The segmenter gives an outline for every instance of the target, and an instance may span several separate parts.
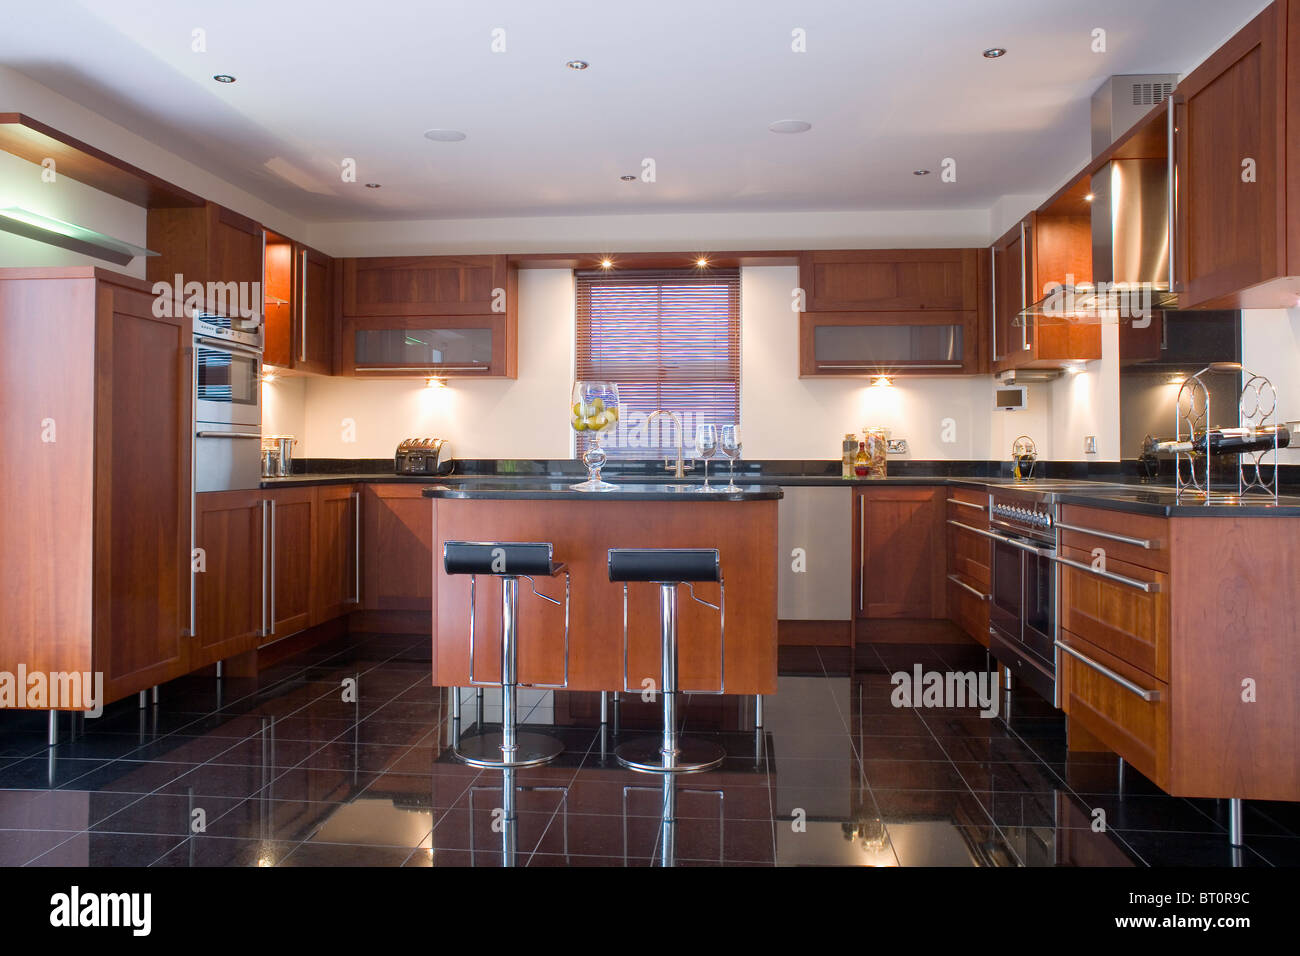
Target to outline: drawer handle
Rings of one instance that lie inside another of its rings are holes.
[[[1015,547],[1041,556],[1055,559],[1051,551],[1045,551],[1032,545],[1014,538],[974,527],[951,519],[947,519],[947,524]]]
[[[952,504],[974,509],[982,512],[986,510],[984,505],[949,497],[946,499],[948,504]]]
[[[1053,559],[1060,563],[1124,585],[1148,593],[1157,593],[1161,590],[1159,583],[1142,581],[1114,573],[1094,568],[1090,565],[1075,561],[1067,558],[1057,556]]]
[[[985,601],[989,600],[990,596],[982,593],[964,582],[957,575],[949,574],[947,579],[965,590],[980,600]]]
[[[1158,550],[1161,542],[1138,538],[1072,525],[1057,521],[1055,525],[1058,528],[1094,536],[1140,547],[1149,550]]]
[[[1056,641],[1055,646],[1081,662],[1107,677],[1149,703],[1160,700],[1160,691],[1145,689],[1123,677],[1114,671],[1084,655],[1061,641]]]

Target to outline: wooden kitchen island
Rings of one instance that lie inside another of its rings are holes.
[[[469,577],[446,575],[441,558],[445,541],[552,542],[555,561],[566,565],[571,574],[568,689],[582,691],[623,690],[623,586],[609,581],[607,555],[609,548],[718,548],[726,590],[725,687],[726,694],[771,694],[777,690],[777,501],[780,488],[748,486],[735,493],[702,493],[696,485],[625,484],[611,493],[572,492],[566,482],[482,479],[428,487],[422,493],[433,500],[433,685],[469,686]],[[564,609],[536,597],[525,579],[519,586],[519,679],[522,684],[561,684],[564,679]],[[693,601],[684,585],[679,598],[679,676],[683,691],[717,691],[720,683],[720,614]],[[654,584],[631,584],[628,593],[628,686],[639,690],[645,677],[660,681],[659,593]],[[494,682],[500,680],[501,586],[499,579],[480,575],[475,591],[475,681]],[[535,581],[538,591],[564,601],[564,575]],[[719,604],[719,585],[695,584],[697,597]]]

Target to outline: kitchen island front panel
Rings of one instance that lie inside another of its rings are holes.
[[[423,493],[433,500],[434,579],[433,624],[433,685],[469,686],[469,576],[447,576],[440,557],[446,541],[552,542],[555,560],[566,565],[571,574],[568,690],[607,691],[623,689],[623,587],[608,578],[609,548],[718,548],[726,589],[725,689],[727,694],[769,694],[777,691],[777,489],[766,489],[743,500],[725,500],[722,495],[690,495],[614,497],[570,492],[559,499],[518,491],[509,498],[450,495],[443,489],[429,488]],[[518,608],[518,672],[521,683],[558,684],[564,680],[564,610],[537,597],[525,579],[520,582]],[[720,612],[692,601],[683,585],[678,598],[679,685],[686,691],[716,691],[722,682]],[[637,691],[660,684],[659,589],[653,584],[630,584],[628,592],[627,686]],[[501,582],[484,574],[476,579],[474,681],[493,682],[500,680]],[[564,576],[536,580],[537,591],[564,600]],[[706,582],[694,586],[699,599],[719,604],[719,586]]]

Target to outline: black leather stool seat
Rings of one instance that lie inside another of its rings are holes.
[[[504,576],[535,575],[548,576],[554,574],[559,567],[553,560],[553,545],[548,542],[530,542],[524,543],[447,541],[444,545],[444,568],[447,574],[482,574]]]
[[[621,548],[608,550],[609,579],[613,582],[651,582],[662,583],[685,582],[716,582],[721,580],[720,559],[718,549],[648,549]]]

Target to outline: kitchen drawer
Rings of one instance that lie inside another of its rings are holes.
[[[1167,681],[1169,677],[1169,613],[1168,574],[1124,562],[1108,555],[1104,570],[1109,574],[1159,589],[1148,592],[1113,578],[1065,564],[1060,565],[1060,608],[1061,628],[1076,634],[1150,675]],[[1091,552],[1065,547],[1059,557],[1092,567]]]
[[[1095,548],[1104,548],[1108,561],[1119,560],[1141,567],[1163,571],[1169,571],[1169,524],[1168,519],[1072,505],[1062,505],[1058,522],[1062,545],[1082,549],[1090,553]]]
[[[973,586],[987,592],[991,581],[991,543],[989,539],[975,533],[953,525],[948,525],[948,572],[957,574]]]
[[[1058,656],[1058,687],[1062,708],[1072,721],[1077,721],[1143,774],[1160,786],[1166,786],[1169,761],[1169,685],[1150,676],[1062,627],[1060,639],[1063,645]],[[1074,656],[1071,650],[1087,660]]]
[[[948,487],[946,497],[950,517],[981,528],[987,528],[989,494],[986,488],[978,487]]]
[[[949,618],[961,629],[984,647],[988,646],[989,611],[986,586],[977,586],[971,581],[958,574],[949,573],[947,580]]]

